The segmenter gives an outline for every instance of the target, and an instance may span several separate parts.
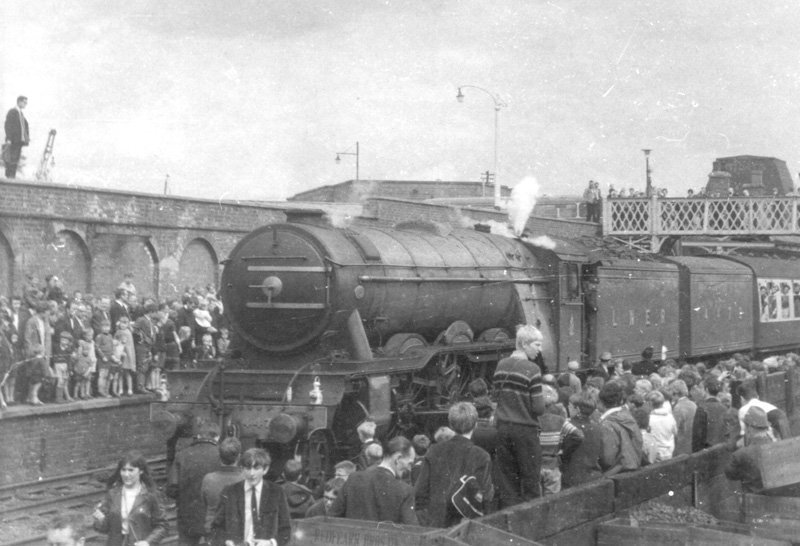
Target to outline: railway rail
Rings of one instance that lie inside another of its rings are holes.
[[[0,546],[8,546],[39,545],[45,543],[45,532],[47,524],[55,515],[68,517],[73,515],[78,519],[84,517],[88,520],[95,504],[101,500],[105,490],[105,483],[116,467],[107,467],[72,474],[4,486],[0,486]],[[152,476],[160,490],[166,483],[166,461],[163,457],[148,460]],[[87,544],[99,544],[105,540],[103,536],[95,533],[89,533],[86,538]],[[174,507],[168,511],[168,521],[175,523]],[[170,544],[169,539],[163,543]]]

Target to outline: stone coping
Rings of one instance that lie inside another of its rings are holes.
[[[94,398],[87,400],[77,400],[72,402],[58,403],[46,403],[40,406],[35,406],[24,403],[16,403],[0,411],[0,421],[5,420],[27,418],[34,416],[43,416],[80,411],[91,411],[104,408],[108,408],[149,404],[157,400],[156,395],[152,394],[139,394],[117,398]]]

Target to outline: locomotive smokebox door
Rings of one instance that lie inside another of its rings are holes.
[[[330,325],[330,271],[325,259],[325,250],[304,229],[289,225],[270,226],[257,230],[241,241],[232,255],[236,257],[228,263],[223,276],[223,287],[225,304],[241,311],[231,317],[236,331],[251,344],[268,352],[280,352],[294,350],[319,337]]]

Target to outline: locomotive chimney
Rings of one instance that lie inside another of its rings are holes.
[[[319,226],[322,227],[332,227],[332,224],[326,212],[320,209],[286,209],[284,211],[287,223],[296,223]]]

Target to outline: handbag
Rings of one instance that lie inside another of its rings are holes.
[[[452,485],[448,494],[451,504],[462,517],[472,519],[483,516],[483,497],[477,480],[475,476],[464,474]]]

